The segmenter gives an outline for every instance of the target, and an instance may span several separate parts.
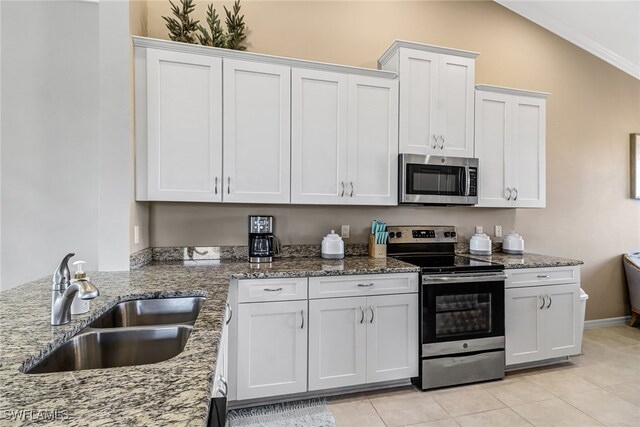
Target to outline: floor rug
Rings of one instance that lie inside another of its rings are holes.
[[[326,403],[326,399],[315,399],[281,403],[255,407],[238,409],[229,411],[228,416],[228,427],[335,427],[335,421]]]

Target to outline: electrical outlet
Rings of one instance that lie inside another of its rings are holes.
[[[475,226],[475,233],[478,234],[482,234],[483,232],[483,227],[481,226]]]
[[[140,242],[140,233],[139,226],[137,225],[135,226],[134,227],[134,244],[139,244]]]
[[[502,227],[500,225],[496,225],[494,230],[494,234],[496,238],[502,237]]]
[[[350,234],[350,225],[342,225],[341,228],[341,237],[344,238],[349,238]]]

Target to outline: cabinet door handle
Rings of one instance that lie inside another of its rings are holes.
[[[230,179],[232,178],[228,177],[227,182],[228,180],[227,187],[227,193],[230,194]]]
[[[214,194],[218,195],[218,177],[216,176],[214,180]]]
[[[230,307],[229,303],[226,303],[227,309],[228,307],[229,315],[229,316],[225,323],[227,325],[229,324],[233,316],[233,312],[231,306]]]
[[[370,312],[371,310],[371,315],[370,324],[372,324],[374,320],[374,311],[373,306],[369,306]]]
[[[440,135],[441,142],[440,149],[444,149],[443,148],[445,144],[445,140],[444,136]]]
[[[551,276],[547,275],[537,275],[537,278],[548,278]]]
[[[340,197],[343,197],[345,192],[345,186],[344,181],[341,181],[341,192]]]
[[[224,389],[223,396],[226,397],[228,393],[228,384],[224,376],[221,376],[220,379],[221,383],[224,385]]]
[[[272,292],[276,292],[281,291],[284,289],[281,287],[277,288],[274,288],[276,289],[270,288],[264,288],[265,291]]]
[[[361,315],[360,324],[363,324],[365,315],[365,310],[360,306],[359,308],[361,312]]]
[[[438,140],[437,136],[434,134],[432,134],[434,142],[432,148],[437,148],[437,144]]]
[[[374,286],[374,283],[369,283],[371,284],[359,284],[356,286],[361,287],[370,287]]]
[[[350,183],[351,192],[350,190],[350,197],[353,197],[354,193],[354,186],[352,180]]]
[[[543,309],[545,305],[546,301],[545,302],[545,297],[543,295],[539,295],[539,298],[542,299],[542,303],[540,307],[539,308],[539,309]]]
[[[507,191],[508,192],[508,196],[506,196],[507,201],[508,200],[511,200],[512,192],[511,188],[507,187],[505,190],[505,195]]]
[[[302,330],[304,327],[304,310],[302,310],[300,311],[301,317],[301,325],[300,329]]]
[[[552,300],[551,296],[547,294],[547,296],[549,299],[548,305],[546,307],[547,309],[550,308],[551,304],[552,304]]]
[[[513,190],[515,191],[515,195],[513,200],[516,201],[518,198],[518,193],[519,195],[517,188],[514,187]]]

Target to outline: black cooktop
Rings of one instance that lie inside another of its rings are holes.
[[[504,265],[496,263],[474,259],[470,257],[458,255],[440,254],[411,254],[409,255],[392,255],[393,258],[421,267],[422,273],[445,272],[451,273],[458,272],[487,271],[499,271],[504,269]]]

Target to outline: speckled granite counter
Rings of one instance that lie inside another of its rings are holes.
[[[566,258],[530,253],[526,253],[523,255],[513,255],[500,252],[495,252],[489,256],[485,256],[468,254],[464,254],[464,256],[481,260],[499,263],[504,265],[505,269],[528,268],[557,267],[582,265],[583,261]]]
[[[206,419],[230,278],[285,277],[402,272],[416,272],[418,268],[396,260],[355,257],[336,262],[313,258],[278,260],[268,267],[253,269],[245,262],[213,261],[192,261],[181,263],[152,264],[131,272],[98,272],[89,274],[93,283],[99,288],[101,295],[91,303],[91,309],[87,314],[74,316],[70,324],[56,327],[50,326],[51,283],[48,277],[0,293],[0,425],[33,424],[36,417],[48,417],[44,411],[57,411],[57,419],[40,421],[49,425],[79,426],[144,425],[164,426],[169,425],[203,425]],[[172,359],[154,364],[118,368],[31,375],[23,374],[19,370],[24,361],[31,366],[118,302],[130,299],[178,296],[205,295],[206,299],[184,351]],[[28,411],[21,421],[12,419],[12,411]]]

